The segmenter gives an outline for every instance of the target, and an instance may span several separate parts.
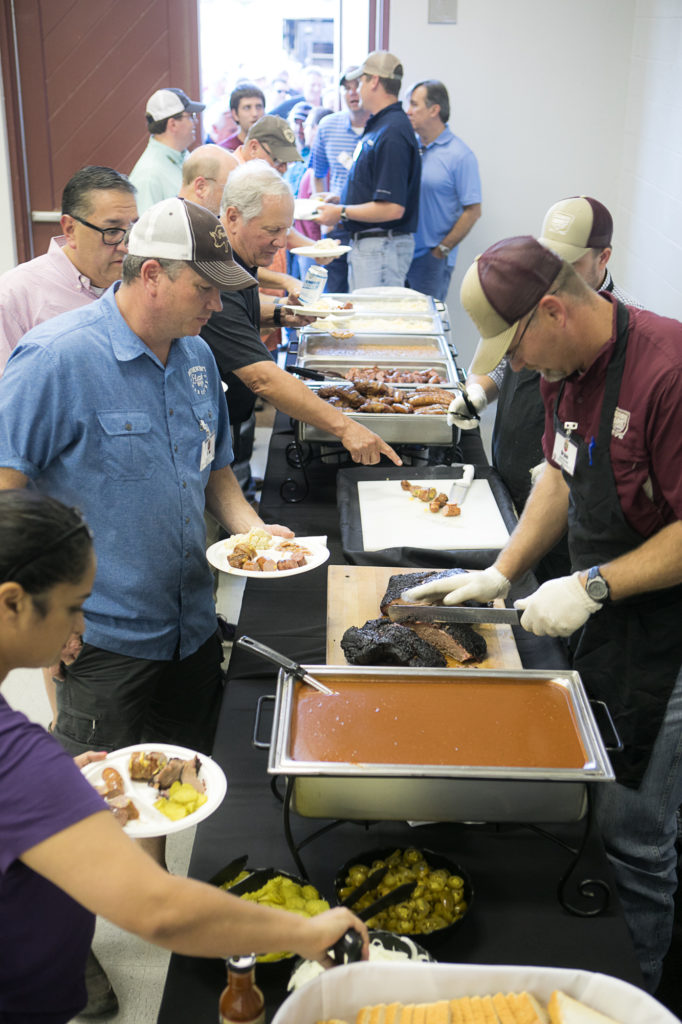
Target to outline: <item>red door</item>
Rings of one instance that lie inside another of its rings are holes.
[[[128,173],[148,140],[144,112],[147,98],[158,88],[171,85],[183,88],[194,99],[200,98],[197,0],[20,0],[14,3],[2,0],[0,28],[0,58],[3,70],[15,213],[18,260],[22,262],[46,251],[50,238],[57,233],[62,188],[71,175],[83,165],[100,164]]]

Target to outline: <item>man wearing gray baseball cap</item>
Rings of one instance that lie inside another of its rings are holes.
[[[570,263],[529,235],[504,240],[486,250],[468,270],[461,285],[461,301],[482,335],[472,363],[474,372],[488,374],[505,354],[513,371],[539,370],[545,410],[543,446],[546,463],[531,492],[518,525],[494,565],[447,582],[411,589],[411,600],[444,592],[446,605],[508,596],[513,580],[519,580],[567,530],[572,574],[551,579],[514,605],[522,611],[521,626],[533,634],[570,637],[572,660],[591,698],[607,703],[625,748],[611,756],[616,782],[595,783],[591,790],[598,823],[615,872],[619,893],[648,989],[656,990],[672,931],[677,865],[677,809],[682,802],[682,455],[682,323],[622,303],[611,294],[592,290]]]

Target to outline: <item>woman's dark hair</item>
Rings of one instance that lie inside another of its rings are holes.
[[[48,605],[39,598],[55,585],[62,583],[77,583],[85,573],[92,550],[92,539],[87,525],[76,510],[67,507],[57,500],[36,492],[23,489],[0,491],[0,583],[11,581],[19,583],[32,598],[41,614],[45,614]]]

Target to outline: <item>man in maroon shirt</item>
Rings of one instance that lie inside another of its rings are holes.
[[[230,110],[234,120],[238,127],[236,131],[219,144],[224,148],[233,151],[243,145],[250,128],[265,114],[265,98],[262,90],[252,83],[243,82],[233,90],[230,96]]]
[[[501,241],[482,254],[464,276],[460,299],[482,335],[471,367],[474,373],[489,373],[505,354],[515,372],[525,368],[540,371],[547,419],[543,445],[547,463],[530,496],[516,530],[492,567],[453,580],[412,589],[410,599],[445,593],[445,604],[506,597],[512,585],[567,531],[573,574],[550,580],[515,605],[522,611],[521,626],[537,635],[571,636],[572,659],[591,697],[606,701],[613,715],[625,749],[611,758],[617,780],[593,786],[597,819],[616,874],[621,900],[648,988],[655,991],[671,935],[676,884],[676,811],[682,800],[682,384],[682,324],[593,292],[566,261],[528,235]]]

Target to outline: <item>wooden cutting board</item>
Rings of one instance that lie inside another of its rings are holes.
[[[387,588],[389,577],[396,574],[409,574],[420,570],[392,567],[330,565],[328,570],[327,623],[327,643],[326,654],[327,664],[338,665],[347,665],[340,643],[344,631],[351,626],[362,626],[366,621],[380,617],[380,602]],[[463,665],[451,658],[447,658],[448,667],[492,669],[519,669],[522,665],[511,627],[507,625],[479,624],[474,627],[487,641],[488,653],[484,661]]]

